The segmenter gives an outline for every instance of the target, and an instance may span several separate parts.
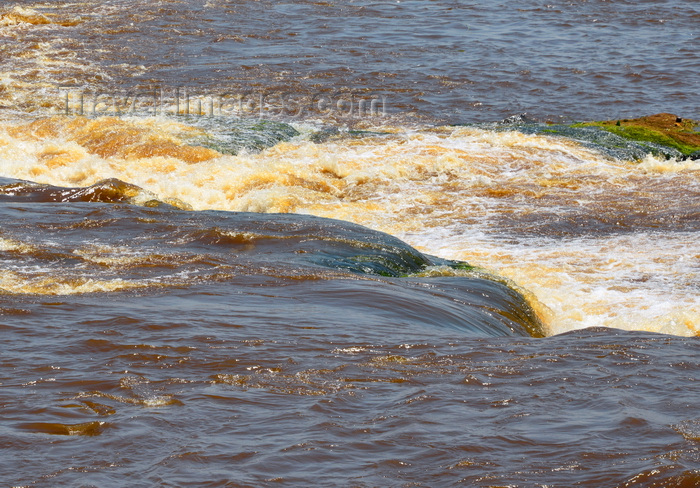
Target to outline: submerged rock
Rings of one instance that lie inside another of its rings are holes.
[[[498,124],[504,125],[521,124],[536,124],[540,122],[531,117],[526,113],[518,114],[512,115],[501,120]]]
[[[188,204],[172,198],[160,199],[154,194],[136,185],[125,182],[115,178],[105,179],[86,187],[61,187],[36,183],[28,181],[2,178],[0,182],[0,201],[39,203],[60,202],[72,202],[121,203],[151,207],[167,205],[185,210],[192,210]]]
[[[199,124],[209,131],[209,135],[192,141],[193,144],[218,151],[218,153],[236,155],[242,151],[253,152],[258,152],[282,142],[288,141],[300,134],[295,128],[286,123],[268,120],[260,120],[236,119],[234,120],[227,120],[225,124],[220,122],[216,124]]]
[[[313,132],[309,138],[313,142],[319,144],[324,143],[332,139],[353,138],[358,139],[366,137],[380,137],[393,135],[389,132],[384,132],[364,130],[341,130],[335,127],[327,127],[320,130]]]
[[[305,215],[244,213],[215,211],[190,212],[162,203],[140,187],[118,180],[106,180],[86,188],[65,188],[7,179],[0,181],[0,215],[4,223],[0,233],[0,254],[11,271],[0,276],[0,294],[20,296],[109,294],[112,303],[122,300],[133,306],[136,293],[150,309],[152,300],[169,295],[178,296],[186,289],[186,301],[196,297],[226,296],[216,306],[229,308],[238,321],[250,317],[253,323],[276,324],[280,327],[304,323],[314,315],[313,327],[337,328],[340,333],[349,326],[454,329],[473,337],[514,336],[543,337],[547,330],[527,298],[514,284],[462,262],[446,260],[422,253],[396,237],[348,222]],[[97,309],[104,298],[94,298]]]

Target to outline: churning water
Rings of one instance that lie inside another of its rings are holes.
[[[700,161],[624,156],[572,138],[523,129],[523,123],[623,118],[662,112],[699,119],[698,5],[683,1],[475,2],[413,0],[388,2],[115,0],[104,2],[7,2],[0,6],[0,302],[0,441],[0,480],[4,486],[202,486],[341,486],[694,487],[700,484],[699,350],[700,307]]]

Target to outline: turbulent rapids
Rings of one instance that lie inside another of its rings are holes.
[[[7,183],[3,192],[18,201],[109,201],[148,206],[164,203],[184,210],[307,214],[352,222],[396,236],[426,254],[467,262],[520,287],[553,333],[600,325],[696,336],[700,327],[700,304],[696,291],[699,219],[699,160],[647,155],[639,160],[620,159],[609,153],[638,155],[644,147],[628,143],[623,149],[618,136],[603,137],[591,128],[575,129],[528,124],[510,124],[409,129],[387,125],[364,131],[330,130],[325,125],[211,117],[76,117],[54,116],[0,126],[0,154],[4,176],[34,183]]]
[[[655,488],[700,486],[700,138],[699,3],[678,0],[551,2],[236,0],[89,0],[44,2],[0,1],[0,479],[5,487],[369,488],[374,487]]]
[[[511,335],[543,335],[545,329],[524,298],[501,281],[462,263],[426,256],[391,236],[339,221],[292,215],[206,212],[185,212],[149,199],[144,207],[77,202],[128,202],[137,198],[138,189],[115,180],[83,189],[69,189],[10,182],[0,188],[0,203],[4,224],[0,234],[2,265],[0,291],[4,292],[4,311],[33,294],[50,295],[147,289],[140,292],[116,295],[111,302],[155,301],[146,290],[154,287],[167,297],[167,288],[189,287],[191,300],[214,289],[229,296],[244,295],[231,304],[231,315],[237,317],[263,313],[255,297],[266,296],[285,312],[285,323],[304,323],[316,307],[332,310],[327,319],[342,328],[343,317],[363,315],[369,328],[382,323],[415,327],[420,324],[457,328],[475,336]],[[51,204],[46,202],[76,202],[72,204]],[[30,215],[21,208],[32,208]]]

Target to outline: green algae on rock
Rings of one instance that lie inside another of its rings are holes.
[[[695,130],[700,124],[700,122],[689,119],[685,119],[669,113],[661,113],[634,119],[624,119],[604,121],[588,122],[576,124],[572,127],[598,127],[626,139],[675,149],[685,157],[694,157],[700,150],[700,132]]]
[[[649,154],[666,159],[700,159],[700,133],[694,129],[700,125],[699,121],[684,119],[672,114],[662,113],[633,119],[583,122],[568,125],[537,122],[521,115],[510,117],[494,124],[476,124],[477,127],[498,131],[515,130],[527,134],[536,134],[560,136],[574,140],[586,147],[599,151],[617,159],[635,161],[643,160]]]

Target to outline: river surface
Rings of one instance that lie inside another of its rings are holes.
[[[260,486],[379,487],[700,487],[700,161],[610,151],[577,138],[550,134],[536,124],[628,118],[663,112],[700,120],[700,5],[684,1],[476,2],[405,0],[388,2],[115,0],[42,3],[18,1],[0,3],[0,482],[7,487],[256,487]]]

